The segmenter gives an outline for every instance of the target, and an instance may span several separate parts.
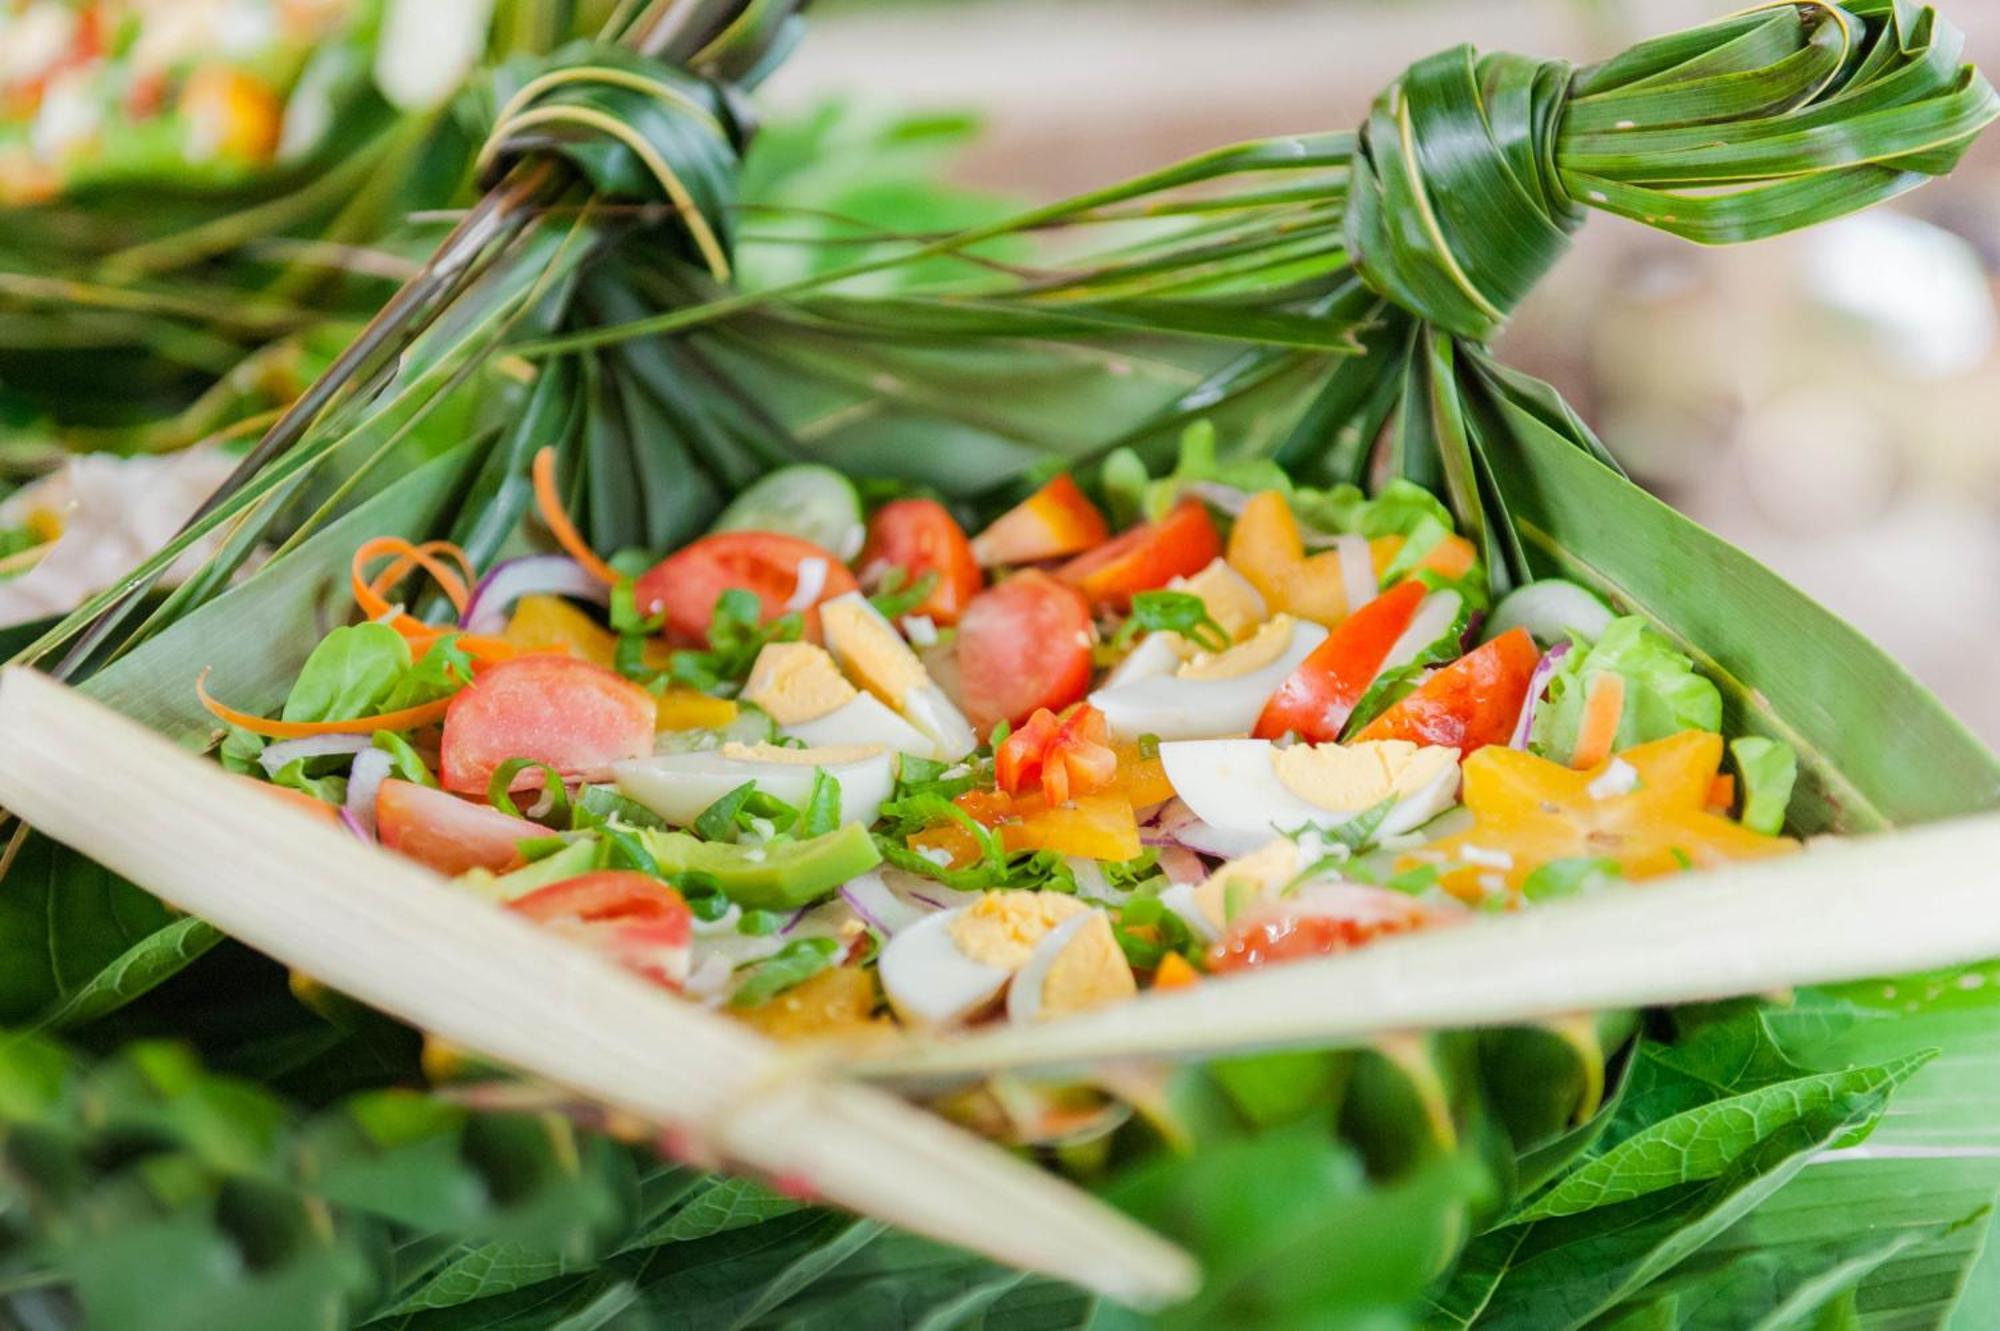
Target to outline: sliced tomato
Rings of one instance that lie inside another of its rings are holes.
[[[692,937],[692,914],[679,893],[643,873],[627,870],[603,870],[564,880],[525,895],[510,903],[511,908],[531,919],[578,939],[628,968],[669,987],[678,987],[688,974]]]
[[[974,538],[970,545],[980,566],[1017,565],[1073,555],[1103,543],[1110,534],[1104,518],[1066,472],[1055,477],[1029,498],[1003,514]]]
[[[501,871],[519,862],[518,842],[546,835],[546,829],[483,804],[465,800],[441,790],[398,779],[383,780],[376,795],[376,818],[379,838],[386,847],[452,877],[475,868]]]
[[[1015,724],[1026,721],[1038,707],[1058,710],[1080,700],[1089,689],[1092,673],[1090,610],[1080,592],[1044,572],[1028,570],[1014,575],[974,597],[961,621],[954,651],[963,708],[981,736],[1002,720]]]
[[[716,603],[727,589],[745,589],[759,597],[762,623],[776,620],[793,605],[801,583],[801,566],[814,559],[824,566],[817,590],[806,609],[832,597],[858,589],[852,574],[838,558],[813,543],[784,534],[754,531],[730,531],[702,537],[669,556],[634,582],[634,604],[642,616],[666,615],[665,631],[671,639],[688,644],[705,644]]]
[[[867,538],[858,563],[871,582],[878,570],[901,569],[911,584],[928,574],[936,574],[935,588],[910,613],[927,616],[940,625],[956,624],[970,600],[983,588],[983,576],[967,536],[944,505],[922,498],[895,500],[876,512],[869,525]]]
[[[1119,757],[1109,744],[1108,726],[1102,713],[1087,704],[1076,704],[1060,718],[1045,708],[1037,710],[1025,725],[1009,735],[995,755],[997,787],[1011,796],[1039,783],[1049,803],[1059,805],[1110,786],[1118,775]]]
[[[248,776],[240,776],[239,780],[272,797],[291,805],[299,810],[328,822],[338,823],[340,819],[338,810],[333,806],[299,789],[279,786]]]
[[[1454,921],[1460,912],[1431,906],[1404,893],[1356,885],[1316,889],[1313,900],[1286,900],[1252,911],[1237,921],[1210,948],[1205,959],[1210,973],[1225,973],[1339,953],[1388,937]]]
[[[1222,553],[1222,542],[1205,505],[1197,499],[1185,499],[1158,521],[1142,524],[1071,560],[1056,571],[1058,577],[1080,588],[1093,605],[1125,610],[1136,593],[1164,587],[1176,577],[1193,577]]]
[[[487,669],[453,697],[445,713],[440,752],[440,778],[446,790],[483,796],[495,769],[512,758],[525,758],[548,764],[566,776],[600,773],[614,762],[652,753],[657,703],[647,690],[600,666],[569,656],[534,655],[514,658]],[[522,784],[540,779],[529,772]]]
[[[1336,741],[1346,721],[1379,672],[1386,657],[1414,618],[1427,590],[1423,584],[1411,580],[1388,590],[1336,626],[1268,701],[1253,731],[1256,738],[1276,739],[1289,732],[1309,743]]]
[[[1355,738],[1360,741],[1402,739],[1421,744],[1453,746],[1466,755],[1483,746],[1508,743],[1517,722],[1539,656],[1528,631],[1517,627],[1440,670],[1416,690],[1370,722]]]

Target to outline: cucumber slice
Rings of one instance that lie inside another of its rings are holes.
[[[1551,645],[1565,640],[1572,632],[1594,642],[1614,618],[1612,611],[1593,593],[1579,585],[1563,579],[1546,579],[1522,586],[1500,601],[1483,632],[1487,641],[1516,627],[1524,627],[1539,644]]]
[[[739,703],[738,714],[728,725],[720,728],[701,728],[662,732],[656,737],[654,749],[656,754],[714,751],[731,742],[753,745],[775,742],[778,730],[769,714],[752,704]]]
[[[710,530],[715,531],[758,530],[776,532],[812,542],[847,563],[859,553],[865,535],[860,497],[854,485],[841,473],[823,465],[799,464],[779,468],[750,485],[728,505]]]

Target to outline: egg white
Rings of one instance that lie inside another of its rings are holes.
[[[689,826],[713,803],[747,781],[754,781],[759,790],[798,808],[810,795],[816,768],[825,770],[840,785],[842,822],[874,823],[894,787],[894,767],[889,750],[876,743],[865,756],[828,755],[834,760],[816,763],[810,760],[814,750],[796,750],[799,761],[775,761],[731,756],[723,751],[672,753],[614,763],[613,773],[620,791],[675,826]]]
[[[871,694],[862,693],[826,713],[808,720],[780,726],[782,733],[797,738],[814,748],[866,744],[881,744],[896,752],[930,756],[935,747],[931,738],[910,724]]]
[[[975,961],[960,949],[951,931],[966,907],[929,915],[901,929],[883,948],[878,961],[878,974],[885,996],[901,1021],[912,1027],[927,1028],[958,1023],[994,1003],[1013,976],[1012,970]]]
[[[969,722],[924,669],[921,661],[891,623],[860,592],[850,592],[822,603],[821,612],[827,648],[847,676],[873,693],[877,682],[890,675],[905,676],[916,682],[881,700],[930,741],[928,750],[919,751],[941,761],[957,761],[973,751],[978,741]]]
[[[1233,677],[1190,679],[1176,674],[1154,675],[1101,688],[1090,695],[1090,702],[1104,713],[1113,736],[1127,740],[1150,734],[1162,740],[1188,740],[1250,732],[1268,699],[1326,637],[1326,629],[1309,621],[1297,621],[1284,651],[1266,666]]]
[[[1335,827],[1366,811],[1368,806],[1332,810],[1300,797],[1281,781],[1272,762],[1277,748],[1270,740],[1227,739],[1163,742],[1159,751],[1165,773],[1177,794],[1215,835],[1204,834],[1206,847],[1234,856],[1248,853],[1269,842],[1272,837],[1305,825]],[[1376,831],[1382,838],[1412,831],[1455,804],[1460,776],[1455,763],[1420,789],[1401,797]]]

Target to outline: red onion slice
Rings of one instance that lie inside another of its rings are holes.
[[[511,606],[525,595],[550,594],[572,597],[601,605],[608,604],[610,588],[574,560],[561,555],[537,555],[506,561],[489,571],[475,587],[459,626],[472,634],[492,634],[504,630]]]
[[[393,760],[388,752],[370,747],[357,754],[350,769],[344,814],[360,824],[372,840],[375,833],[375,811],[377,794],[382,783],[393,771]]]
[[[330,734],[283,740],[267,745],[257,758],[269,776],[275,777],[294,761],[336,755],[357,754],[372,747],[371,738],[362,735]]]
[[[347,808],[341,808],[336,811],[340,822],[360,840],[372,845],[376,843],[376,838]]]
[[[865,923],[886,937],[891,937],[930,913],[933,908],[899,895],[886,884],[879,873],[870,872],[850,880],[839,889],[839,896]]]
[[[1541,658],[1532,674],[1527,694],[1509,747],[1518,750],[1527,750],[1538,705],[1551,680],[1558,670],[1562,659],[1571,649],[1572,643],[1565,641],[1555,645]]]

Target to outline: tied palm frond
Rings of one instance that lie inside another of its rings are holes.
[[[431,265],[262,445],[235,485],[184,539],[236,522],[233,554],[141,623],[128,610],[171,549],[48,635],[29,655],[65,649],[93,693],[190,743],[208,734],[182,683],[214,641],[246,638],[256,614],[292,613],[342,555],[339,526],[309,521],[259,576],[225,593],[226,575],[288,500],[328,519],[361,499],[408,530],[451,531],[484,561],[516,533],[533,451],[557,443],[572,504],[596,547],[667,546],[692,533],[741,481],[797,456],[932,486],[969,506],[992,505],[1057,464],[1092,472],[1127,447],[1160,470],[1186,423],[1213,419],[1232,459],[1275,458],[1301,483],[1407,477],[1443,492],[1501,585],[1559,571],[1648,616],[1701,662],[1730,698],[1732,727],[1790,739],[1802,756],[1795,830],[1869,830],[1987,806],[2000,794],[2000,764],[1889,659],[1782,581],[1640,492],[1554,391],[1503,367],[1484,345],[1592,208],[1710,243],[1749,239],[1848,214],[1948,171],[2000,104],[1936,12],[1905,0],[1768,5],[1584,68],[1460,49],[1418,64],[1379,100],[1361,132],[1286,137],[1222,150],[1129,183],[945,237],[853,237],[859,258],[759,289],[735,288],[727,189],[742,126],[728,101],[672,72],[759,71],[789,31],[786,5],[678,5],[634,26],[667,61],[580,50],[509,82],[490,159],[500,182]],[[1974,1129],[1947,1107],[2000,1089],[2000,1067],[1963,1037],[1992,1007],[1984,970],[1745,1005],[1387,1042],[1365,1050],[1231,1058],[1120,1092],[1142,1112],[1114,1133],[1055,1152],[1064,1166],[1204,1257],[1209,1286],[1161,1325],[1530,1327],[1838,1324],[1863,1303],[1908,1326],[1943,1326],[1967,1281],[1990,1281],[1982,1224],[2000,1177],[1985,1165],[1887,1160],[1804,1166],[1874,1127],[1891,1092],[1936,1106],[1952,1144]],[[489,1250],[398,1325],[528,1327],[670,1313],[695,1291],[754,1290],[728,1310],[736,1325],[1110,1325],[1125,1318],[1074,1293],[828,1224],[810,1239],[758,1229],[708,1258],[576,1268]],[[515,376],[501,410],[450,453],[419,438],[456,394]],[[302,646],[262,644],[237,664],[230,697],[275,705]],[[85,974],[56,978],[99,1021],[135,995]],[[110,951],[157,984],[175,955],[147,934]],[[379,487],[388,462],[426,456],[425,481]],[[992,242],[1057,234],[1064,243],[995,259]],[[1896,743],[1855,721],[1888,715]]]

